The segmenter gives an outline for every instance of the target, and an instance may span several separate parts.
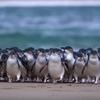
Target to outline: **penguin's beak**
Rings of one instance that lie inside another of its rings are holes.
[[[55,53],[54,49],[53,52],[54,53]]]
[[[96,53],[93,53],[94,56]]]
[[[44,53],[44,51],[41,52]]]
[[[11,58],[13,58],[13,55],[11,55]]]

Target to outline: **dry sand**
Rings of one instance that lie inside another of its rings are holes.
[[[0,100],[100,100],[100,84],[97,85],[93,84],[76,84],[60,83],[56,84],[48,83],[43,84],[45,83],[11,83],[1,82],[0,85]]]

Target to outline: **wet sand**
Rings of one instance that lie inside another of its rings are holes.
[[[100,84],[76,84],[60,83],[56,84],[48,83],[13,83],[1,82],[0,85],[0,100],[100,100]]]

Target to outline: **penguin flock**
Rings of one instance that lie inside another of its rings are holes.
[[[87,49],[82,48],[75,52],[71,46],[67,46],[65,47],[61,47],[60,49],[56,48],[43,49],[43,48],[34,49],[33,47],[25,48],[27,49],[22,50],[17,47],[8,48],[4,49],[0,49],[0,81],[15,82],[39,82],[50,83],[48,82],[55,83],[59,82],[66,83],[93,83],[97,84],[100,83],[100,47],[95,50],[91,48],[87,48]]]

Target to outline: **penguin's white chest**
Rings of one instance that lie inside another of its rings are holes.
[[[65,54],[65,60],[67,60],[69,69],[71,72],[72,70],[75,59],[73,58],[73,54],[69,53],[70,54]]]
[[[18,60],[14,59],[9,58],[7,62],[7,75],[13,78],[14,78],[19,74],[21,73],[18,67],[17,61]]]
[[[47,62],[45,58],[43,57],[39,57],[36,61],[35,67],[36,66],[37,68],[41,67],[40,68]]]
[[[32,62],[33,60],[33,56],[32,55],[28,55],[27,57],[28,61]]]
[[[83,61],[79,62],[81,61],[76,61],[75,67],[74,70],[74,74],[78,76],[79,77],[87,76],[86,75],[86,70],[85,70],[83,75],[82,76],[82,71],[85,64],[85,62]]]
[[[100,75],[100,61],[97,59],[90,59],[88,63],[88,64],[87,68],[88,72],[89,75],[94,77],[96,75]]]
[[[70,54],[64,54],[65,58],[67,61],[71,61],[72,57],[73,57],[72,54],[68,53]]]
[[[52,57],[49,62],[48,67],[48,71],[50,75],[53,79],[60,79],[58,78],[63,77],[64,73],[64,71],[65,71],[63,66],[62,65],[60,60],[55,57]],[[55,59],[54,60],[54,58],[55,58]]]
[[[35,74],[40,77],[45,76],[43,75],[48,73],[47,68],[47,66],[45,66],[45,67],[41,73],[39,73],[40,69],[45,65],[47,61],[46,61],[45,57],[38,57],[35,64]]]
[[[57,72],[59,73],[62,72],[63,68],[61,64],[62,63],[57,63],[49,62],[48,67],[49,71],[52,72],[55,74]],[[55,72],[55,73],[54,73],[54,72]]]
[[[80,69],[84,67],[85,63],[86,62],[80,61],[76,61],[76,67]]]
[[[29,55],[27,56],[29,68],[30,67],[35,63],[35,60],[33,56],[31,55]]]

